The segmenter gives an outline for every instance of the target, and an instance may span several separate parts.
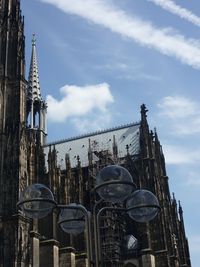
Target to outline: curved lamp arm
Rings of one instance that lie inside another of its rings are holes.
[[[86,224],[86,241],[87,251],[88,263],[88,267],[91,267],[91,263],[93,262],[92,253],[92,248],[91,231],[91,215],[85,207],[81,205],[76,206],[62,205],[58,204],[57,207],[59,209],[78,210],[82,212],[83,212],[85,218]],[[64,219],[59,221],[58,222],[59,226],[62,223],[70,221],[66,219]]]

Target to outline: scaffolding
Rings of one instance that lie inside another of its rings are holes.
[[[108,211],[103,215],[101,217],[100,227],[101,245],[101,251],[102,259],[101,257],[102,265],[105,266],[110,266],[121,267],[123,266],[122,257],[121,258],[122,252],[123,238],[125,230],[125,224],[121,217],[118,213],[109,211]]]

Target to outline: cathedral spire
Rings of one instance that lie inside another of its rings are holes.
[[[38,68],[36,52],[36,41],[35,34],[33,34],[32,43],[32,51],[30,67],[29,73],[28,84],[28,98],[34,102],[36,101],[40,101],[41,99],[40,87],[39,78]]]
[[[30,129],[38,132],[39,134],[36,136],[40,136],[40,143],[43,144],[45,143],[46,131],[46,116],[47,106],[44,100],[42,99],[40,89],[38,66],[36,52],[36,41],[35,34],[33,34],[32,41],[32,50],[30,66],[28,82],[27,95],[27,125]]]

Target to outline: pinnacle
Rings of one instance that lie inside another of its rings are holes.
[[[37,62],[36,49],[36,41],[35,34],[33,34],[32,41],[32,53],[30,67],[28,83],[28,99],[33,101],[33,102],[42,100],[41,99],[40,86],[39,79],[38,66]]]

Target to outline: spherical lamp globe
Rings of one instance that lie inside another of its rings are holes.
[[[136,190],[130,197],[127,201],[126,206],[127,207],[129,216],[134,220],[138,222],[147,222],[155,218],[160,208],[158,201],[158,200],[155,195],[151,192],[147,190]]]
[[[27,187],[26,187],[24,191],[22,192],[20,196],[20,200],[18,204],[19,207],[26,216],[33,219],[39,219],[45,217],[50,213],[51,213],[53,208],[55,207],[56,203],[53,195],[49,188],[42,184],[33,184]]]
[[[74,203],[70,203],[66,208],[62,208],[59,215],[59,219],[58,223],[63,231],[67,233],[76,235],[81,233],[84,231],[85,227],[85,217],[83,212],[82,209],[83,206],[79,204]]]
[[[135,188],[132,177],[128,170],[121,166],[117,165],[111,165],[104,167],[98,174],[96,178],[96,190],[100,197],[106,201],[114,203],[119,203],[124,201],[132,192]]]

